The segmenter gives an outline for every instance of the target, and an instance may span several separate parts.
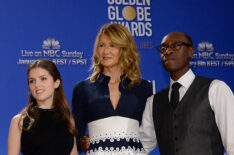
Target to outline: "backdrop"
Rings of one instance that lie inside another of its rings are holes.
[[[181,31],[187,33],[192,37],[196,51],[191,64],[193,71],[197,74],[223,80],[234,90],[234,85],[233,81],[234,55],[233,39],[234,33],[234,8],[233,10],[234,1],[230,0],[179,0],[175,1],[163,0],[54,0],[42,0],[38,1],[26,0],[0,0],[0,48],[1,52],[0,63],[0,97],[1,101],[0,116],[1,121],[0,134],[0,155],[7,155],[7,145],[8,131],[11,119],[15,115],[26,105],[28,93],[28,88],[26,80],[26,70],[30,62],[39,58],[46,58],[54,61],[57,65],[62,75],[66,96],[70,104],[71,103],[72,89],[75,83],[84,79],[90,74],[89,70],[91,63],[91,59],[94,42],[97,32],[104,23],[116,22],[124,25],[134,36],[138,46],[141,57],[141,63],[142,77],[152,82],[154,86],[154,92],[159,90],[167,86],[169,81],[168,75],[162,67],[159,53],[154,49],[160,43],[163,36],[172,31]],[[157,149],[150,154],[156,155],[159,154]]]

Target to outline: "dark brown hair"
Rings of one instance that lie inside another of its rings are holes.
[[[54,81],[59,80],[60,80],[60,84],[58,88],[55,88],[53,102],[52,106],[56,114],[57,115],[55,115],[57,119],[62,121],[69,132],[75,136],[77,135],[77,132],[71,122],[71,117],[69,105],[65,97],[64,91],[63,89],[63,85],[60,73],[57,68],[55,64],[49,60],[43,59],[42,59],[34,61],[32,64],[30,64],[27,70],[27,79],[29,76],[29,72],[33,69],[37,68],[41,68],[47,70],[51,76],[52,76]],[[29,93],[28,101],[27,105],[21,113],[21,117],[19,122],[24,121],[27,122],[27,126],[22,125],[20,126],[21,122],[19,125],[23,130],[28,130],[32,127],[33,123],[37,120],[39,116],[38,114],[38,110],[36,101],[30,91]]]

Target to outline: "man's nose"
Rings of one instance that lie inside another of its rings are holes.
[[[167,48],[164,54],[165,55],[169,55],[174,52],[171,48]]]

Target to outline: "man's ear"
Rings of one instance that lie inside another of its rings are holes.
[[[189,57],[192,58],[195,50],[193,46],[189,47]]]

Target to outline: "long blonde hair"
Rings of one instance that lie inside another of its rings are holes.
[[[96,38],[95,44],[94,47],[92,61],[92,65],[91,70],[93,70],[93,72],[89,77],[91,82],[95,82],[103,71],[103,67],[101,63],[100,62],[98,54],[98,45],[102,34],[103,35],[104,34],[108,36],[112,42],[114,44],[118,47],[120,47],[120,55],[119,64],[124,74],[124,76],[122,79],[122,81],[127,78],[131,79],[130,85],[129,83],[128,87],[134,86],[133,85],[140,82],[140,77],[141,73],[139,65],[140,61],[140,57],[137,48],[136,44],[133,37],[130,33],[125,27],[121,25],[116,23],[111,23],[113,24],[106,24],[100,29]]]

